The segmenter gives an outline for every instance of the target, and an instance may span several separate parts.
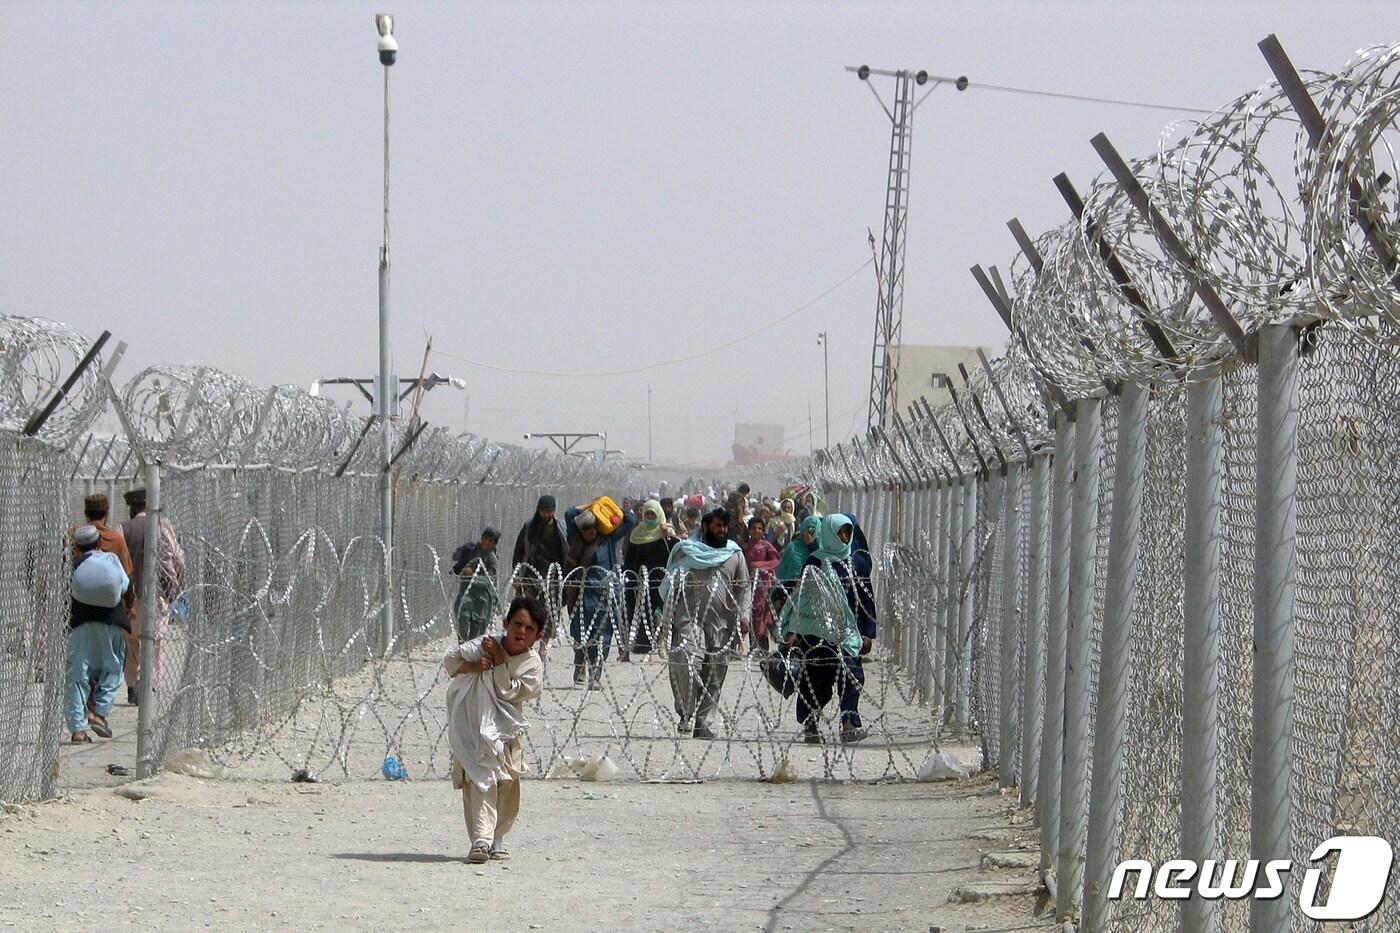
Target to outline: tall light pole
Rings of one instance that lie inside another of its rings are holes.
[[[647,408],[648,430],[648,463],[654,463],[652,441],[652,407],[651,403],[652,393],[652,386],[648,383],[647,390]]]
[[[823,331],[817,335],[818,344],[823,350],[824,368],[825,422],[825,446],[828,450],[831,446],[830,435],[829,375],[827,333]]]
[[[390,371],[389,336],[389,193],[390,171],[389,146],[389,69],[395,63],[398,45],[393,35],[393,16],[388,14],[376,14],[375,21],[379,37],[377,48],[383,71],[383,226],[378,271],[379,325],[379,363],[376,399],[378,416],[380,420],[382,465],[380,480],[380,531],[384,549],[383,581],[384,593],[381,621],[384,656],[388,655],[392,641],[395,617],[392,566],[394,491],[389,465],[393,456],[390,426],[396,391]]]

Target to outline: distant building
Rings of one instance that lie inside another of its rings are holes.
[[[780,424],[737,423],[735,427],[734,442],[732,446],[733,457],[732,462],[736,465],[755,465],[785,456],[786,452],[784,447],[785,427]]]
[[[952,400],[945,388],[936,388],[932,374],[936,372],[947,373],[954,381],[955,386],[962,386],[957,364],[965,366],[970,374],[980,367],[976,347],[935,345],[900,345],[896,348],[897,386],[896,404],[899,412],[907,412],[911,404],[921,397],[927,398],[930,406],[936,408]],[[989,360],[1003,353],[1000,348],[982,347]]]

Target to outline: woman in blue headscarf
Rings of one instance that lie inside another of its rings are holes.
[[[832,514],[822,519],[817,544],[806,559],[801,580],[783,609],[780,632],[786,644],[798,652],[804,672],[797,693],[797,717],[804,727],[804,741],[813,745],[821,742],[818,724],[821,711],[831,699],[838,679],[846,669],[843,657],[858,656],[865,645],[856,621],[858,592],[852,567],[851,541],[854,534],[854,523],[846,515]],[[847,728],[843,717],[842,740],[850,743],[864,738],[864,732]]]
[[[800,579],[808,559],[817,547],[822,522],[819,517],[809,516],[798,525],[797,533],[784,549],[775,575],[776,584],[769,593],[775,612],[780,612]]]
[[[877,633],[877,615],[871,580],[873,558],[866,538],[856,516],[850,513],[845,513],[852,523],[850,574],[846,582],[862,643],[859,652],[852,654],[843,653],[845,668],[840,696],[841,733],[845,742],[858,741],[869,734],[863,727],[858,707],[865,680],[862,658],[871,652]]]

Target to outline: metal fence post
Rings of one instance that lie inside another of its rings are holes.
[[[930,635],[928,640],[930,692],[933,704],[942,707],[945,701],[943,690],[943,668],[947,638],[945,617],[946,593],[950,549],[950,518],[951,480],[940,483],[936,490],[937,506],[935,532],[937,547],[935,552],[936,560],[934,567],[934,598],[928,623]]]
[[[949,485],[948,496],[950,510],[949,533],[947,537],[949,553],[944,576],[944,606],[943,683],[944,721],[950,725],[956,723],[956,710],[958,703],[958,676],[960,652],[958,645],[958,623],[960,616],[960,578],[965,561],[963,534],[964,507],[966,499],[964,487],[972,482],[969,476]]]
[[[956,647],[957,653],[955,731],[959,736],[966,733],[971,717],[971,649],[970,638],[974,623],[974,605],[975,583],[972,572],[978,565],[976,555],[977,527],[977,478],[963,484],[963,495],[959,569],[959,590],[961,597],[958,605]]]
[[[908,624],[911,636],[911,663],[909,669],[911,685],[915,696],[927,702],[928,695],[924,687],[924,667],[926,660],[927,615],[919,609],[926,605],[928,581],[922,574],[914,583],[914,591],[917,595],[914,605],[916,609]],[[911,554],[925,561],[932,559],[933,549],[936,545],[932,533],[929,504],[932,494],[931,487],[923,487],[914,495],[908,538]],[[919,544],[920,531],[927,537],[928,547],[926,552]]]
[[[928,661],[929,618],[927,612],[919,612],[911,624],[915,642],[912,676],[917,695],[927,701],[929,697],[926,681],[926,668]],[[922,530],[928,541],[928,550],[923,558],[930,562],[934,562],[937,544],[934,532],[934,509],[935,493],[931,483],[918,492],[916,499],[918,520],[917,529],[911,529],[910,540],[917,551],[918,544],[917,530]],[[927,594],[928,580],[920,580],[920,606],[927,606],[923,596]]]
[[[882,542],[887,540],[887,498],[882,479],[876,478],[868,494],[870,503],[868,520],[872,521],[874,536],[868,534],[874,547],[879,548]]]
[[[1252,707],[1253,720],[1251,786],[1250,857],[1264,861],[1292,858],[1292,754],[1295,616],[1297,435],[1299,417],[1297,336],[1290,325],[1269,325],[1259,331],[1258,388],[1258,426],[1256,447],[1257,499],[1255,526]],[[1288,928],[1291,900],[1288,896],[1267,900],[1256,898],[1250,904],[1251,933],[1267,933]]]
[[[1000,624],[999,721],[1000,762],[998,783],[1004,788],[1020,782],[1018,757],[1019,733],[1016,681],[1016,663],[1019,640],[1020,553],[1021,539],[1020,494],[1021,464],[1008,463],[1003,481],[1002,540],[1001,620],[988,620],[989,624]]]
[[[915,491],[906,489],[893,494],[899,497],[902,516],[900,544],[907,547],[911,545],[915,539],[917,524],[914,520],[916,495]],[[911,674],[917,684],[917,618],[911,614],[904,622],[902,629],[903,668]]]
[[[987,767],[997,766],[999,773],[1003,762],[1004,739],[1001,732],[1000,701],[1000,612],[994,616],[988,611],[993,599],[1000,599],[1002,581],[992,573],[1001,557],[1000,546],[1002,538],[1001,505],[1006,482],[1005,476],[999,470],[988,473],[981,511],[981,523],[975,530],[973,545],[978,568],[977,581],[970,592],[974,624],[978,629],[978,638],[968,638],[968,654],[979,654],[980,679],[969,662],[969,693],[976,711],[979,736]],[[982,652],[971,646],[982,641]]]
[[[1046,553],[1045,542],[1046,520],[1046,477],[1049,466],[1048,456],[1040,455],[1031,459],[1029,480],[1030,516],[1029,539],[1026,543],[1028,569],[1026,615],[1023,621],[1024,629],[1022,675],[1022,731],[1020,745],[1021,768],[1020,801],[1024,807],[1039,799],[1041,735],[1042,718],[1044,714],[1041,692],[1043,673],[1043,634],[1046,621]]]
[[[1094,931],[1107,929],[1110,907],[1105,895],[1121,842],[1123,756],[1129,674],[1131,626],[1138,586],[1142,499],[1144,491],[1148,389],[1141,384],[1126,384],[1119,405],[1100,663],[1097,687],[1084,893],[1083,928]]]
[[[1058,868],[1064,738],[1066,634],[1069,600],[1069,543],[1071,532],[1071,513],[1074,433],[1073,422],[1063,415],[1057,415],[1055,421],[1055,450],[1052,462],[1053,480],[1051,509],[1049,590],[1047,604],[1046,681],[1041,772],[1037,801],[1041,825],[1042,869]]]
[[[1222,391],[1219,377],[1188,386],[1186,393],[1186,477],[1183,600],[1183,727],[1181,813],[1181,857],[1199,862],[1221,857],[1216,823],[1219,743],[1218,721],[1220,600],[1222,441]],[[1182,903],[1182,933],[1209,933],[1218,927],[1219,902],[1193,895]]]
[[[138,710],[136,774],[138,778],[150,777],[156,770],[154,742],[155,698],[154,679],[157,653],[156,636],[156,623],[159,607],[158,579],[161,505],[160,484],[160,464],[153,460],[147,463],[145,480],[147,493],[143,565],[140,584],[141,631],[139,636],[140,670],[137,687],[139,703]]]
[[[1070,598],[1067,627],[1065,711],[1060,834],[1056,895],[1057,919],[1072,920],[1082,893],[1087,825],[1087,782],[1089,778],[1088,730],[1091,646],[1100,477],[1100,449],[1102,437],[1101,402],[1097,397],[1076,401],[1074,472],[1070,546]]]

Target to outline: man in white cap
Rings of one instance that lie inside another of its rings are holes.
[[[130,628],[123,600],[131,584],[118,556],[98,549],[101,537],[97,528],[90,524],[77,526],[72,535],[77,552],[70,582],[72,601],[70,623],[68,672],[64,700],[64,715],[73,743],[92,742],[88,729],[104,739],[113,736],[107,721],[116,694],[122,682],[127,647],[125,636]]]

